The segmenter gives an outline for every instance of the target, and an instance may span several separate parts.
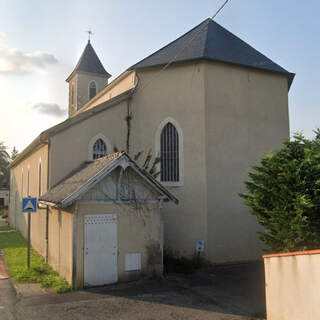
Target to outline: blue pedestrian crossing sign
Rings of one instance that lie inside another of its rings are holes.
[[[36,212],[37,210],[37,198],[23,198],[22,201],[22,212]]]

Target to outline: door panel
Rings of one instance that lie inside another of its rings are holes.
[[[116,215],[110,214],[100,214],[98,215],[86,215],[84,219],[84,282],[85,286],[91,286],[109,284],[117,282],[117,224]]]

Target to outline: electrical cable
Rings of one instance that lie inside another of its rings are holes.
[[[229,1],[230,0],[225,0],[224,2],[219,8],[213,15],[212,17],[208,19],[208,20],[203,26],[187,43],[181,50],[179,50],[177,54],[157,73],[156,73],[154,77],[150,79],[150,81],[145,84],[139,91],[141,92],[143,90],[148,86],[165,70],[174,62],[187,47],[189,47],[192,42],[203,32],[211,20],[212,20],[216,17]]]

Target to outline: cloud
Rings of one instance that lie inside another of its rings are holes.
[[[29,74],[34,72],[38,70],[42,70],[51,65],[58,63],[58,60],[51,54],[46,53],[41,51],[36,51],[32,53],[25,53],[20,50],[15,48],[11,48],[8,46],[6,37],[4,33],[0,33],[0,74],[7,75],[20,75]]]
[[[6,33],[0,32],[0,50],[6,47],[7,45],[7,39],[5,34]]]
[[[58,117],[62,117],[66,115],[67,111],[59,106],[58,104],[48,103],[39,102],[32,105],[31,108],[42,114]]]

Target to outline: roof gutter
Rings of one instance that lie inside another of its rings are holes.
[[[50,134],[50,136],[52,136],[72,126],[81,122],[94,115],[104,111],[105,110],[126,100],[130,98],[134,92],[133,93],[133,89],[129,89],[129,90],[124,92],[117,96],[100,104],[95,106],[94,108],[84,111],[76,116],[69,118],[63,122],[45,131],[45,132]]]
[[[98,183],[107,175],[119,166],[125,167],[129,166],[140,176],[155,188],[162,195],[160,198],[165,201],[173,201],[176,205],[180,201],[173,195],[163,186],[145,170],[141,168],[132,160],[128,154],[124,152],[120,152],[120,155],[115,158],[108,164],[101,169],[97,172],[90,178],[82,183],[77,189],[73,191],[62,199],[59,199],[53,203],[52,200],[44,195],[44,197],[39,199],[40,202],[49,205],[57,207],[62,208],[68,207],[70,205],[91,188]],[[124,164],[122,161],[124,157],[126,159]]]
[[[248,68],[260,71],[266,72],[273,73],[286,76],[288,80],[288,91],[289,91],[292,83],[296,74],[288,71],[284,69],[283,68],[283,72],[274,70],[262,68],[258,66],[247,65],[239,63],[231,62],[212,58],[203,56],[205,57],[198,57],[190,59],[181,60],[172,62],[172,65],[178,65],[186,63],[190,63],[198,61],[210,61],[232,65],[245,68]],[[166,65],[166,63],[157,63],[159,64],[148,65],[139,67],[135,67],[135,65],[128,68],[128,71],[135,71],[153,68],[158,68]]]
[[[55,205],[55,203],[42,200],[39,200],[39,203],[45,205],[45,206],[58,207],[56,203]]]
[[[49,135],[46,133],[41,133],[36,139],[35,138],[31,144],[30,144],[20,153],[18,155],[14,160],[8,167],[10,169],[14,167],[32,153],[39,147],[43,145],[45,145],[49,143]]]

